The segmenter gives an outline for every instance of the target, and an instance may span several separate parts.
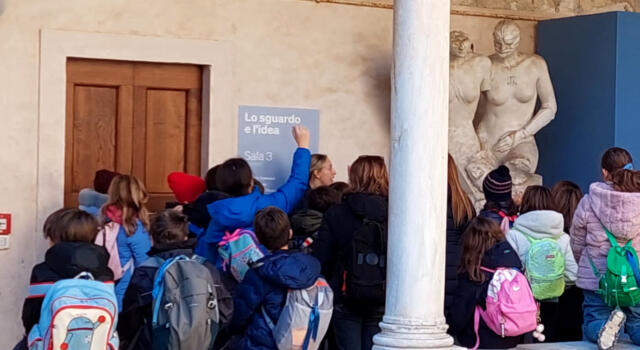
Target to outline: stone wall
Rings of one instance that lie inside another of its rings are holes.
[[[38,130],[39,118],[47,118],[47,110],[39,110],[40,34],[43,29],[202,40],[228,42],[233,48],[230,66],[213,68],[232,71],[233,83],[228,86],[232,104],[320,108],[320,151],[329,154],[333,160],[340,180],[346,179],[347,165],[360,154],[378,154],[386,156],[388,151],[390,96],[390,72],[392,41],[392,10],[381,8],[337,5],[295,0],[137,0],[6,0],[6,8],[0,17],[0,49],[4,64],[0,66],[0,90],[2,169],[0,173],[0,211],[14,214],[11,249],[0,251],[0,328],[4,330],[0,336],[0,349],[10,349],[23,332],[20,316],[32,266],[42,260],[47,244],[41,237],[41,220],[36,220],[36,210],[44,199],[37,196],[38,174],[47,174],[48,169],[38,169],[38,159],[48,155],[38,153],[39,137],[48,130]],[[452,28],[468,31],[476,46],[476,51],[487,54],[492,52],[491,32],[498,18],[453,15]],[[210,149],[227,149],[212,160],[216,162],[235,155],[235,129],[230,127],[225,136],[211,140]],[[521,46],[523,52],[534,52],[535,21],[520,21],[523,32]],[[236,115],[232,114],[228,118],[235,120]]]

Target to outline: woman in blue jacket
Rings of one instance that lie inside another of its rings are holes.
[[[225,161],[218,170],[216,176],[216,182],[219,189],[233,197],[211,203],[207,208],[212,218],[206,231],[199,235],[195,253],[217,264],[218,260],[218,244],[226,231],[233,231],[239,228],[246,228],[251,227],[255,215],[259,210],[269,206],[275,206],[288,213],[292,210],[303,197],[308,186],[309,171],[311,156],[309,149],[309,131],[303,126],[295,126],[293,130],[293,136],[298,146],[294,154],[291,172],[290,176],[286,183],[275,192],[268,194],[262,194],[253,182],[253,175],[248,163],[244,159],[236,158]]]

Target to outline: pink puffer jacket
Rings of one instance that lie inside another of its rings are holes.
[[[579,263],[577,286],[583,289],[593,291],[598,289],[598,281],[593,272],[588,259],[587,251],[602,274],[606,271],[606,257],[611,246],[603,228],[603,224],[614,235],[620,245],[626,244],[628,240],[633,239],[632,246],[636,251],[640,253],[640,193],[618,192],[606,183],[598,182],[590,185],[589,192],[580,202],[574,216],[570,231],[571,235],[571,244],[575,258]]]

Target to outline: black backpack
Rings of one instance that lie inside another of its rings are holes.
[[[385,305],[386,266],[387,236],[387,224],[364,218],[362,218],[362,224],[354,233],[345,263],[344,284],[344,291],[348,300],[352,303],[367,305]]]

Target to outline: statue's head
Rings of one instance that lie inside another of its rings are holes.
[[[472,44],[468,36],[465,32],[459,31],[450,31],[450,55],[453,57],[464,57],[468,55],[473,49]]]
[[[494,29],[494,47],[497,55],[503,58],[510,56],[516,52],[520,42],[520,27],[512,20],[503,20],[498,23]]]

